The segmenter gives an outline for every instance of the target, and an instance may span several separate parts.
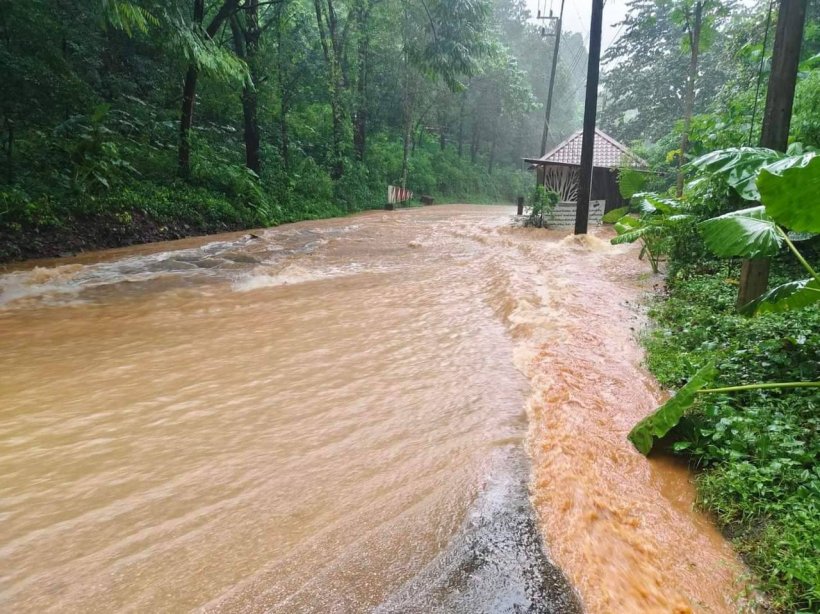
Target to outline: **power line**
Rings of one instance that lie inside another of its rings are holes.
[[[759,99],[764,64],[771,19],[773,4],[774,0],[770,0],[767,15],[762,48],[760,61],[758,70],[756,87],[748,140],[748,146],[751,146],[753,135],[756,115]]]

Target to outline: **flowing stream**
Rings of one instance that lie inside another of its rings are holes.
[[[632,331],[643,324],[636,303],[649,280],[632,247],[613,248],[596,236],[583,241],[552,232],[511,227],[511,207],[442,206],[295,224],[272,229],[95,253],[61,261],[24,263],[0,276],[0,610],[11,612],[210,611],[240,612],[734,612],[742,602],[742,567],[709,522],[694,511],[687,470],[669,461],[644,459],[625,441],[625,433],[663,397],[640,367],[641,355]]]

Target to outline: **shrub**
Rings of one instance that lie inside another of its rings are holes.
[[[553,211],[560,198],[557,192],[551,190],[547,190],[541,185],[537,185],[531,192],[527,200],[527,206],[529,211],[525,220],[525,225],[529,226],[542,227],[546,226]]]

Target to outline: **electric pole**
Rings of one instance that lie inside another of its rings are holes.
[[[807,4],[807,0],[780,0],[776,33],[771,63],[766,103],[763,118],[760,146],[784,152],[788,145],[788,139]],[[767,290],[769,271],[769,259],[758,259],[744,260],[742,264],[737,306],[741,307],[762,295]]]
[[[575,234],[587,234],[591,184],[593,171],[593,155],[596,120],[602,28],[603,0],[592,0],[592,9],[589,44],[589,52],[583,126],[582,146],[580,164],[575,225]]]
[[[562,23],[565,0],[562,0],[558,19],[555,25],[555,38],[548,90],[545,114],[545,121],[542,135],[541,150],[541,156],[546,155],[547,144],[549,132],[551,111],[553,99],[553,95],[557,69],[559,55],[560,41],[562,30]],[[538,18],[554,19],[551,10],[549,17],[542,17],[539,9],[539,14]]]

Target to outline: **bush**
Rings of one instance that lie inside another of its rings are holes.
[[[820,398],[809,389],[753,391],[731,395],[702,395],[676,431],[675,452],[688,455],[702,471],[698,479],[699,501],[724,526],[772,599],[776,611],[815,611],[820,603],[820,565],[815,554],[820,550],[820,472],[816,463],[820,455]],[[751,319],[734,313],[736,287],[719,274],[698,274],[677,281],[667,300],[654,305],[651,314],[659,326],[645,338],[648,365],[662,385],[679,388],[695,370],[714,359],[721,377],[716,386],[767,381],[816,381],[820,376],[820,310],[815,307],[796,312],[763,314]],[[782,265],[775,261],[775,273],[788,277]]]
[[[531,191],[527,201],[527,206],[529,211],[525,220],[525,226],[545,227],[546,226],[553,211],[560,198],[558,193],[551,190],[546,190],[543,185],[538,185]]]

